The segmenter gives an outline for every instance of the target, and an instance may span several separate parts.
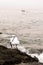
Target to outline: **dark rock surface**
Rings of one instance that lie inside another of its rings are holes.
[[[37,62],[38,64],[38,59],[35,57],[33,58],[25,53],[21,52],[17,49],[9,49],[3,46],[0,46],[0,64],[3,65],[12,65],[22,63],[20,62],[26,63],[33,62]]]

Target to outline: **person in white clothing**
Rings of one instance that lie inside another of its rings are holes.
[[[16,49],[18,44],[19,45],[20,41],[19,43],[18,37],[17,37],[14,35],[13,34],[11,38],[10,39],[10,43],[12,49],[15,44]]]

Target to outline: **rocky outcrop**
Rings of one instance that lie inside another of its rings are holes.
[[[38,62],[38,60],[35,56],[33,59],[30,55],[26,55],[28,54],[22,52],[17,49],[9,49],[3,46],[0,46],[0,64],[5,65],[11,65],[18,64],[22,62],[25,63],[34,62]]]

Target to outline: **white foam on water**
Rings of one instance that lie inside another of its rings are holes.
[[[43,63],[43,53],[42,53],[38,56],[39,62]]]
[[[38,57],[38,54],[36,53],[32,54],[27,54],[32,56],[30,57],[36,57],[34,56]]]
[[[31,57],[35,57],[35,55],[38,59],[40,63],[43,63],[43,53],[40,54],[40,55],[36,53],[34,54],[27,54],[31,56]]]
[[[24,52],[32,57],[35,57],[35,55],[38,59],[40,63],[43,63],[43,53],[39,54],[38,53],[30,54],[28,50],[24,48],[26,47],[22,46],[18,46],[18,49],[22,52]]]
[[[24,46],[17,46],[17,47],[21,52],[25,52],[26,54],[26,48],[25,50]]]

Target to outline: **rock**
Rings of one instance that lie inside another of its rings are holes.
[[[26,55],[28,54],[22,52],[17,49],[9,49],[3,46],[0,46],[0,63],[2,63],[4,65],[9,65],[14,64],[18,64],[22,62],[25,63],[34,62],[38,62],[38,60],[35,56],[33,59],[30,55]],[[4,61],[1,61],[2,60]]]
[[[3,34],[1,31],[0,34]]]

